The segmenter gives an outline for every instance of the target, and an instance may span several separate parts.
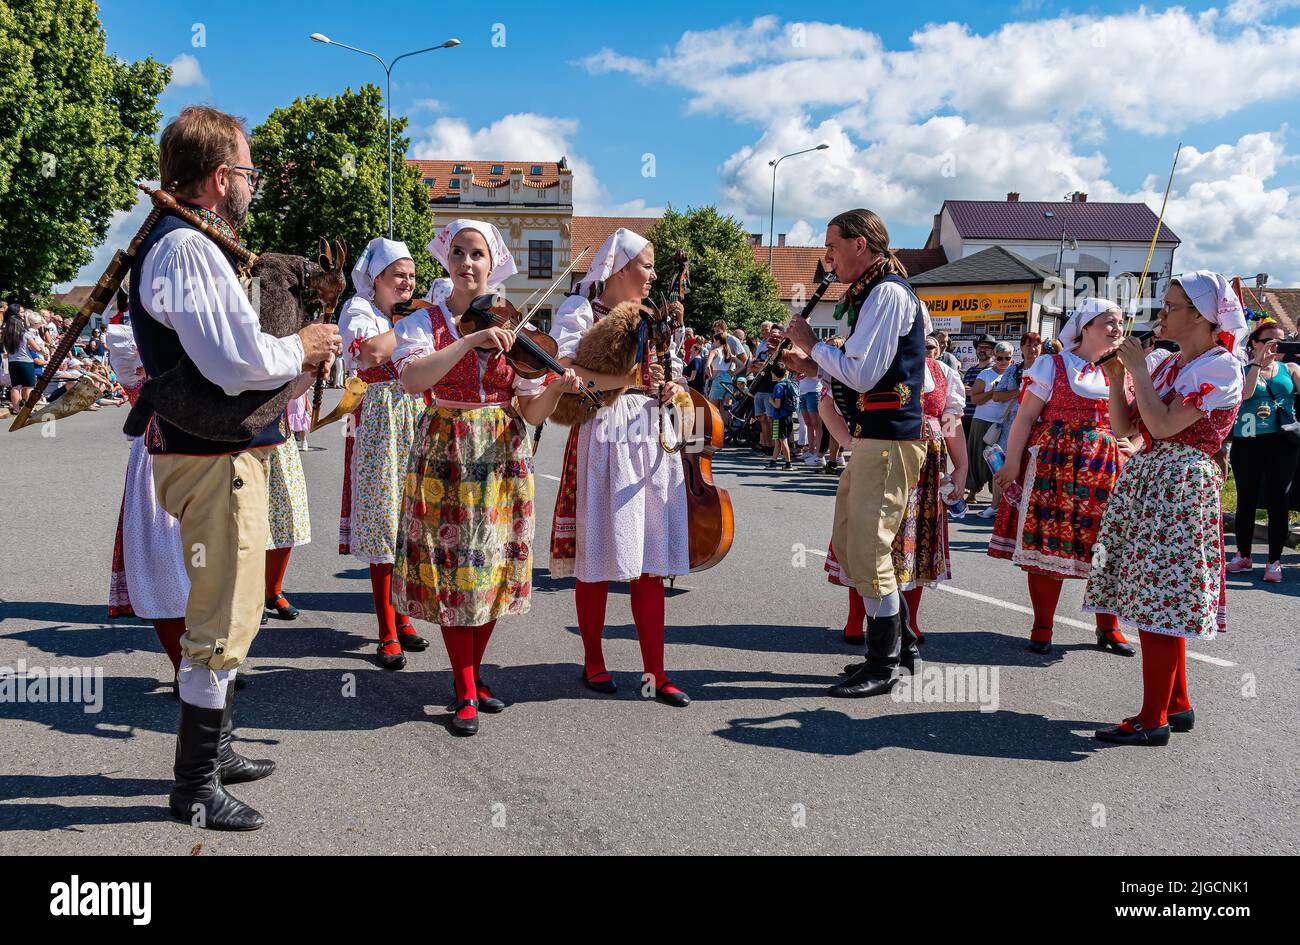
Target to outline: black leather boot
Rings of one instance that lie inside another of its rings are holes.
[[[888,617],[867,618],[866,638],[867,660],[844,681],[831,687],[827,692],[833,696],[843,698],[862,698],[885,694],[891,691],[896,684],[894,673],[900,661],[902,634],[899,614]]]
[[[175,779],[170,795],[169,806],[174,817],[203,829],[242,831],[257,830],[265,824],[264,818],[258,812],[227,793],[221,783],[219,761],[220,743],[225,711],[192,705],[181,700],[174,771]]]
[[[910,675],[915,675],[915,665],[921,659],[919,651],[919,638],[910,626],[911,619],[910,610],[905,597],[899,592],[900,609],[899,616],[901,641],[899,663]]]
[[[225,785],[255,781],[269,776],[275,769],[275,762],[270,760],[254,760],[243,757],[234,751],[232,744],[232,710],[235,688],[233,684],[227,687],[227,694],[219,742],[219,770],[221,781]]]

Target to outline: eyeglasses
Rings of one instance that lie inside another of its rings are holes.
[[[999,362],[1009,362],[1012,360],[1011,356],[999,356],[994,359]]]
[[[1179,303],[1174,305],[1165,302],[1162,307],[1161,312],[1171,312],[1181,308],[1195,311],[1195,305]]]
[[[261,171],[251,166],[229,165],[232,170],[243,172],[252,194],[256,194],[259,188],[261,176]]]

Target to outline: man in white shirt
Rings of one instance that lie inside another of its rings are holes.
[[[206,829],[254,830],[265,822],[259,813],[227,793],[224,786],[268,776],[275,765],[243,758],[231,749],[233,678],[261,624],[268,524],[267,474],[269,449],[286,438],[284,417],[250,439],[240,441],[224,430],[183,430],[154,413],[144,436],[153,460],[154,487],[162,507],[178,520],[190,583],[178,686],[181,707],[170,808],[174,816]],[[328,365],[341,348],[336,326],[315,323],[284,339],[265,334],[232,264],[238,258],[181,217],[167,214],[144,239],[132,268],[129,304],[132,328],[146,373],[153,378],[188,359],[212,385],[186,392],[199,405],[250,391],[301,393],[310,386],[317,365]],[[235,243],[258,180],[240,120],[208,107],[189,106],[164,130],[160,144],[160,180],[179,202]]]
[[[788,366],[805,374],[819,373],[831,382],[831,393],[853,439],[853,454],[837,488],[832,544],[845,583],[861,596],[867,617],[867,660],[828,692],[836,697],[857,698],[888,693],[895,684],[894,671],[900,664],[911,673],[917,656],[916,637],[911,629],[893,565],[892,546],[903,519],[907,497],[918,481],[925,454],[921,395],[925,372],[926,311],[905,280],[906,270],[889,247],[888,232],[877,214],[859,208],[836,216],[827,227],[825,265],[849,286],[835,317],[847,316],[848,338],[842,350],[817,340],[806,319],[793,318],[785,333],[794,348],[783,359]]]

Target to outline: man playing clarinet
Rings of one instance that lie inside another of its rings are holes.
[[[843,580],[862,596],[867,614],[866,660],[828,691],[833,697],[858,698],[888,693],[895,684],[896,666],[913,672],[918,650],[897,585],[891,550],[904,514],[908,494],[917,484],[925,455],[921,396],[925,370],[926,319],[923,307],[905,280],[906,270],[889,247],[889,237],[882,220],[871,210],[857,209],[838,214],[827,227],[825,265],[849,286],[835,313],[836,320],[847,316],[847,341],[842,349],[817,341],[806,319],[794,318],[785,333],[793,346],[783,359],[786,366],[806,374],[818,373],[830,382],[832,396],[852,435],[852,458],[838,483],[831,543],[842,569]]]

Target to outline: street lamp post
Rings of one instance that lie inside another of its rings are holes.
[[[769,161],[769,164],[773,169],[771,204],[769,232],[769,271],[772,271],[774,235],[774,218],[776,170],[780,162],[786,158],[814,151],[826,150],[830,145],[823,143],[811,148],[783,155],[776,159]]]
[[[377,54],[333,40],[320,33],[313,33],[310,38],[314,41],[351,50],[376,59],[384,68],[387,78],[386,107],[387,126],[388,188],[388,238],[393,239],[393,181],[391,115],[391,77],[392,69],[400,59],[443,48],[450,48],[460,45],[461,41],[455,38],[449,39],[438,45],[402,54],[393,59],[391,63],[387,63]]]

